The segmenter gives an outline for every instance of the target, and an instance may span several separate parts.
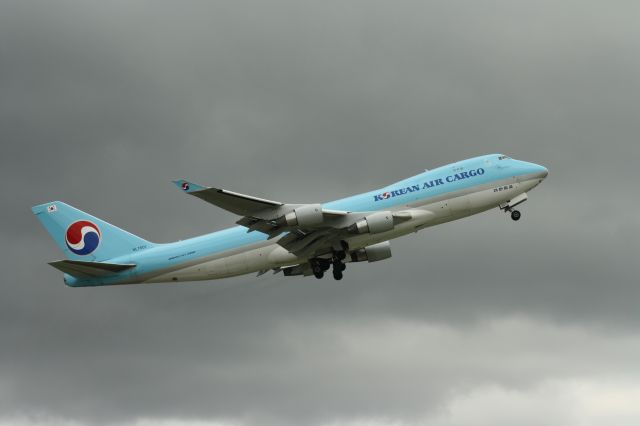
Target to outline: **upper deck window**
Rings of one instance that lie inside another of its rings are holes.
[[[498,158],[498,160],[510,159],[510,157],[504,155],[500,155]]]

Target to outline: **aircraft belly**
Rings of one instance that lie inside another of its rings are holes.
[[[472,207],[471,204],[471,199],[470,195],[464,195],[457,197],[453,198],[448,201],[448,206],[450,211],[452,215],[456,215],[456,216],[460,215],[464,216],[470,213]]]
[[[430,211],[433,212],[438,218],[442,218],[447,217],[451,215],[451,210],[449,206],[449,200],[448,200],[437,201],[439,202],[429,204],[425,207]]]
[[[269,254],[279,247],[275,244],[268,246],[249,250],[244,252],[235,254],[224,258],[225,266],[224,270],[211,271],[208,279],[222,278],[241,275],[266,269],[273,268]]]
[[[268,254],[273,251],[275,247],[280,247],[275,244],[270,244],[269,246],[256,248],[237,253],[208,260],[204,260],[200,263],[176,270],[164,273],[144,281],[149,283],[154,282],[175,282],[205,280],[224,278],[241,275],[260,270],[272,268]]]
[[[247,268],[248,266],[247,252],[240,253],[225,257],[225,266],[226,268],[225,275],[239,275],[248,272]]]
[[[474,213],[480,212],[497,206],[505,202],[519,194],[524,192],[519,183],[510,183],[501,185],[494,188],[491,188],[475,192],[469,195],[472,211]]]
[[[212,275],[222,274],[226,271],[225,259],[216,259],[205,262],[173,271],[167,272],[144,281],[148,283],[163,282],[192,281],[211,279]]]

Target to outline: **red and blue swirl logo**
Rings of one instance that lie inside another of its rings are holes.
[[[99,244],[101,236],[99,228],[91,222],[84,220],[73,222],[67,229],[65,235],[65,242],[70,251],[77,255],[87,255],[95,251]]]

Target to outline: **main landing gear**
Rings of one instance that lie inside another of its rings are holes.
[[[341,259],[335,258],[334,258],[332,262],[333,268],[333,276],[335,280],[341,280],[343,277],[343,272],[346,268],[346,266],[342,261]]]
[[[316,260],[312,262],[311,261],[311,266],[313,274],[317,279],[322,279],[324,275],[325,270],[326,270],[324,266],[320,261]]]
[[[332,260],[319,258],[313,259],[310,262],[313,274],[318,280],[324,277],[324,272],[328,270],[328,269],[333,266],[332,273],[335,280],[341,280],[343,277],[343,273],[347,267],[343,262],[347,254],[343,251],[338,251],[334,253]]]

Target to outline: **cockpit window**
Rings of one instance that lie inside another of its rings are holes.
[[[504,155],[500,155],[498,158],[498,160],[501,160],[510,159],[510,157]]]

